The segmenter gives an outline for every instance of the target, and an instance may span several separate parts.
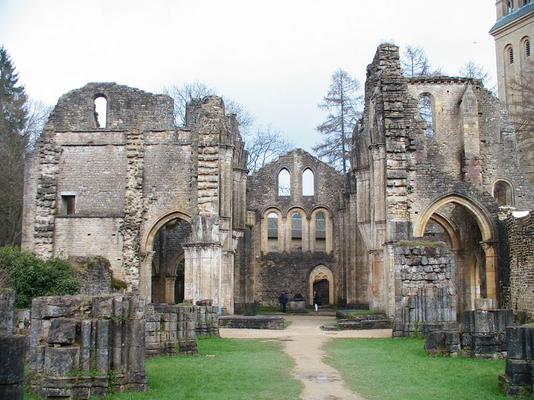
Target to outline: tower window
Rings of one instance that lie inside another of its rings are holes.
[[[508,51],[508,60],[509,64],[513,64],[514,62],[514,55],[513,48],[510,46],[507,51]]]
[[[513,10],[513,0],[507,0],[507,14],[511,13]]]
[[[530,43],[529,39],[526,39],[524,42],[525,53],[526,57],[530,57],[531,55],[531,50]]]
[[[104,96],[100,95],[101,96],[96,97],[94,101],[94,111],[95,121],[97,128],[106,128],[107,122],[107,100]]]

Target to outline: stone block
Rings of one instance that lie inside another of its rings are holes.
[[[15,292],[11,289],[4,288],[0,288],[0,336],[13,335],[14,331],[14,312]]]
[[[79,369],[79,347],[46,347],[45,351],[44,370],[45,374],[53,376],[63,376],[68,375]]]
[[[77,324],[76,320],[67,318],[57,318],[52,320],[48,335],[48,344],[55,344],[68,345],[74,343],[76,338]]]

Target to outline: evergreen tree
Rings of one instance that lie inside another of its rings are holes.
[[[24,87],[18,84],[18,75],[8,54],[4,47],[0,47],[0,170],[0,246],[11,245],[19,245],[21,237],[22,200],[24,181],[24,162],[25,150],[28,143],[28,138],[25,131],[27,120],[27,113],[26,106],[27,98]]]
[[[347,161],[349,157],[350,142],[352,132],[361,113],[359,109],[362,98],[359,94],[360,86],[359,82],[351,77],[346,71],[339,69],[332,76],[332,80],[328,92],[319,107],[328,111],[329,113],[325,121],[316,128],[323,136],[323,141],[312,148],[319,158],[325,159],[337,168],[341,167],[343,173],[347,173]]]

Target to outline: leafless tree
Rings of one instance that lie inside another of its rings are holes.
[[[407,77],[426,77],[443,75],[441,68],[433,69],[426,55],[425,50],[421,47],[408,45],[403,52],[400,60],[402,73]]]
[[[249,154],[248,163],[248,168],[250,172],[254,172],[261,168],[268,163],[272,161],[279,156],[291,150],[294,146],[291,142],[284,138],[282,134],[268,125],[265,127],[258,127],[253,135],[249,135],[248,139],[245,143],[245,146]]]
[[[217,95],[217,91],[203,83],[197,81],[184,84],[180,86],[174,85],[164,88],[164,93],[173,98],[174,102],[174,118],[177,126],[185,126],[186,122],[186,110],[187,104],[194,100],[202,99],[207,96]],[[222,96],[225,104],[225,109],[228,114],[236,114],[237,119],[242,133],[246,133],[253,123],[254,119],[252,115],[240,104],[232,100]]]
[[[331,83],[327,95],[323,98],[323,102],[318,106],[328,112],[326,120],[316,128],[323,136],[322,142],[312,148],[318,157],[324,159],[337,168],[341,168],[345,174],[347,171],[347,161],[349,157],[349,153],[351,134],[357,121],[361,114],[360,108],[362,101],[362,97],[359,93],[360,89],[360,85],[358,81],[350,76],[346,71],[339,69],[331,76]]]
[[[490,87],[490,77],[488,72],[480,65],[469,59],[462,67],[459,71],[460,75],[464,77],[480,80],[486,88],[492,92],[495,92],[495,87]]]

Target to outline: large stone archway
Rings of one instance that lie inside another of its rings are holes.
[[[326,280],[328,283],[328,300],[330,305],[335,304],[334,281],[334,277],[332,271],[327,267],[323,265],[319,265],[313,269],[310,273],[309,277],[308,292],[308,301],[309,305],[313,305],[314,289],[314,284],[320,281]]]
[[[188,214],[178,210],[171,212],[164,215],[149,225],[150,227],[143,236],[140,245],[140,249],[141,261],[139,277],[139,295],[148,302],[152,302],[152,269],[154,254],[154,242],[159,231],[167,224],[172,221],[177,219],[185,221],[191,224],[192,219]]]
[[[463,285],[467,288],[466,292],[470,298],[464,302],[473,308],[475,300],[481,296],[479,278],[479,272],[483,270],[482,277],[484,284],[484,297],[497,301],[498,296],[497,291],[497,268],[496,235],[490,214],[483,206],[472,200],[465,197],[453,194],[444,196],[430,204],[420,215],[414,224],[413,231],[414,237],[421,238],[425,235],[425,231],[429,221],[437,222],[444,229],[451,239],[451,249],[456,253],[460,266],[465,260],[465,275],[460,275],[457,280],[459,289]],[[475,261],[468,263],[468,249],[461,249],[460,241],[461,236],[450,220],[439,212],[446,207],[452,205],[466,211],[466,218],[471,218],[478,228],[480,235],[477,240],[477,248],[481,250],[483,266]],[[467,279],[472,282],[463,282]]]

